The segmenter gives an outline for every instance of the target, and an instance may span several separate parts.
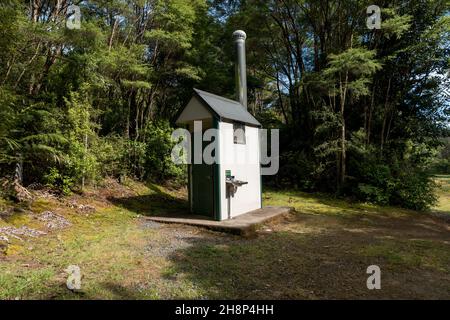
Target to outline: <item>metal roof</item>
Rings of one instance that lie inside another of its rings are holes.
[[[198,89],[194,89],[195,92],[202,102],[203,102],[217,115],[222,119],[226,119],[236,121],[255,126],[262,126],[246,109],[242,104],[236,101],[232,100],[216,95]]]

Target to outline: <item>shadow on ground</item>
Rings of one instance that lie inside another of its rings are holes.
[[[257,239],[240,239],[221,237],[214,241],[193,239],[190,246],[176,250],[169,257],[175,267],[173,273],[186,277],[199,288],[205,298],[224,299],[364,299],[377,298],[398,299],[402,298],[423,299],[450,299],[450,277],[449,273],[450,255],[450,238],[446,229],[423,229],[424,238],[410,238],[416,227],[414,223],[410,225],[413,230],[405,233],[383,223],[377,226],[375,221],[369,228],[363,223],[351,230],[347,230],[341,225],[319,220],[325,224],[321,228],[315,224],[316,217],[304,215],[296,215],[286,223],[269,232],[261,232]],[[369,265],[379,265],[382,271],[382,290],[368,290],[366,285],[367,277],[366,270]],[[293,231],[284,227],[293,224],[304,225]]]
[[[150,216],[159,215],[164,215],[178,213],[187,213],[188,209],[188,201],[170,194],[161,190],[156,186],[151,184],[147,186],[152,190],[151,194],[142,195],[127,197],[109,197],[108,201],[112,202],[113,204],[138,214]]]

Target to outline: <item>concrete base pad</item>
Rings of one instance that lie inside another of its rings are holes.
[[[170,223],[183,224],[206,228],[213,230],[248,236],[255,232],[258,226],[266,222],[272,221],[292,211],[292,208],[288,207],[265,207],[260,209],[259,209],[243,214],[231,219],[220,221],[210,220],[205,217],[191,214],[181,215],[146,217],[147,220],[163,223]]]

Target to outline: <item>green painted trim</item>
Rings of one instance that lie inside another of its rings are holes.
[[[259,152],[259,160],[260,182],[260,208],[263,208],[263,196],[262,198],[263,190],[262,178],[261,169],[261,140],[260,131],[258,128],[258,134]]]
[[[260,202],[261,204],[260,208],[263,208],[263,196],[262,198],[263,190],[262,178],[261,171],[261,167],[260,170],[260,200],[261,198]]]
[[[214,216],[215,220],[219,221],[221,216],[221,194],[220,163],[216,163],[214,163]],[[218,162],[220,162],[219,143],[219,136],[216,136],[217,140],[216,145],[215,154],[217,161]],[[213,127],[218,130],[219,128],[219,120],[217,117],[213,117]]]
[[[194,213],[193,193],[192,188],[193,187],[192,183],[193,179],[192,174],[193,151],[194,151],[193,144],[193,135],[189,130],[189,126],[187,125],[185,126],[190,133],[190,142],[191,140],[190,149],[191,157],[190,162],[191,162],[188,166],[188,183],[189,211],[190,213]]]
[[[188,194],[189,212],[192,213],[193,213],[192,193],[191,186],[192,181],[191,172],[191,164],[189,164],[187,165],[188,181]]]

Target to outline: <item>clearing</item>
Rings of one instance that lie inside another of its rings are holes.
[[[38,198],[30,208],[9,210],[9,203],[0,202],[0,261],[0,299],[211,299],[218,298],[247,299],[362,299],[377,298],[450,299],[450,176],[439,176],[441,202],[432,213],[421,213],[403,209],[351,203],[322,196],[290,191],[266,191],[263,197],[264,205],[293,206],[297,211],[278,223],[263,226],[252,239],[200,229],[194,227],[146,221],[144,216],[165,212],[183,212],[187,207],[185,190],[172,190],[154,185],[144,185],[129,181],[124,186],[109,180],[102,188],[89,190],[83,196],[77,195],[60,199],[46,192],[36,192]],[[70,265],[79,265],[83,276],[81,292],[71,292],[66,287],[67,275],[64,270]],[[381,290],[368,290],[366,286],[366,270],[369,265],[378,265],[381,269]]]

